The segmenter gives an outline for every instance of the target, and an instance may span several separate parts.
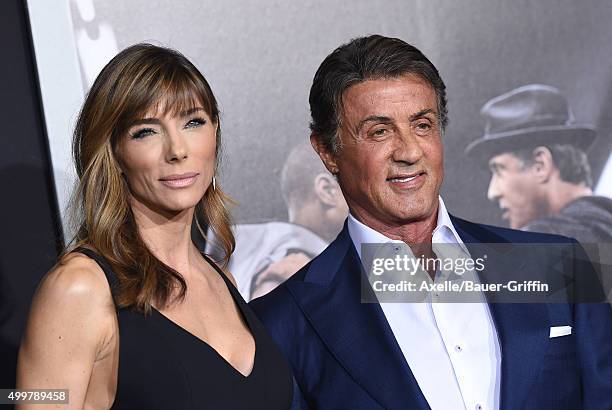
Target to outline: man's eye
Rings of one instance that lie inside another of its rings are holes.
[[[139,130],[138,130],[131,134],[131,138],[134,139],[140,139],[153,134],[156,132],[151,128],[144,128]]]
[[[379,128],[381,129],[377,129],[371,132],[371,135],[377,137],[385,136],[388,132],[389,131],[385,128]]]
[[[185,126],[185,128],[193,128],[201,126],[205,124],[206,122],[206,120],[202,118],[196,118],[189,120]]]
[[[430,124],[426,122],[422,122],[417,124],[417,128],[422,131],[427,131],[431,129],[432,128],[431,124]]]

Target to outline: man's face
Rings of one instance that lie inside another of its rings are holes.
[[[342,147],[338,153],[323,156],[328,169],[337,176],[350,210],[362,222],[389,227],[399,226],[433,217],[437,210],[438,196],[443,177],[443,151],[435,90],[425,81],[418,76],[407,75],[397,78],[368,80],[348,88],[343,94],[341,121],[339,132]]]
[[[503,153],[493,157],[489,162],[489,167],[492,173],[487,195],[490,201],[497,202],[503,213],[502,218],[508,220],[510,227],[516,229],[524,227],[527,223],[544,215],[546,208],[540,185],[535,177],[533,166],[526,166],[521,159],[510,153]]]

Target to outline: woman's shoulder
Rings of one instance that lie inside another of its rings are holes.
[[[38,293],[38,297],[49,297],[54,300],[71,301],[84,303],[91,306],[103,306],[113,303],[112,296],[109,283],[104,272],[98,263],[94,260],[80,252],[72,252],[62,256],[58,262],[45,276],[40,285]]]
[[[102,270],[94,261],[79,253],[71,253],[61,257],[59,261],[44,277],[39,286],[33,299],[28,321],[20,347],[18,371],[18,384],[22,386],[65,386],[71,389],[71,403],[75,392],[75,402],[83,401],[94,363],[113,356],[118,342],[118,324],[110,289]]]
[[[69,339],[67,335],[78,336],[75,340],[77,346],[79,337],[82,343],[90,342],[98,346],[107,345],[106,341],[111,340],[116,332],[117,322],[116,312],[110,287],[102,270],[95,261],[82,254],[74,252],[62,256],[58,262],[43,278],[33,298],[26,335],[30,342],[34,340],[45,340],[50,343],[54,335],[65,341],[67,345]]]

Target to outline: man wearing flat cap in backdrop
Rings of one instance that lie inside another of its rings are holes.
[[[296,379],[295,396],[302,408],[327,409],[495,410],[590,409],[612,408],[612,308],[607,304],[492,303],[488,298],[476,303],[436,303],[434,291],[421,302],[383,303],[366,277],[368,246],[418,249],[420,256],[437,257],[441,245],[454,246],[473,254],[480,245],[528,243],[531,249],[511,258],[491,246],[482,282],[499,267],[513,268],[500,273],[512,275],[514,269],[526,277],[537,277],[556,268],[568,279],[589,267],[570,258],[535,247],[531,243],[553,243],[572,248],[576,241],[554,235],[526,232],[471,223],[450,215],[439,194],[443,178],[443,134],[447,121],[446,88],[436,68],[419,50],[399,39],[374,35],[351,40],[328,55],[316,72],[310,92],[311,142],[326,167],[337,179],[350,211],[341,233],[319,256],[266,296],[250,303],[290,362]],[[439,267],[423,273],[427,281],[440,284],[446,274]],[[506,261],[490,266],[490,260]],[[596,321],[600,326],[590,326],[588,321]]]
[[[532,84],[517,88],[492,99],[482,107],[481,112],[486,122],[484,136],[470,144],[466,151],[473,158],[486,161],[492,174],[487,195],[491,201],[497,202],[511,228],[558,234],[574,238],[585,244],[612,243],[612,199],[593,194],[591,170],[585,153],[596,138],[595,129],[575,123],[568,101],[558,89],[546,85]]]

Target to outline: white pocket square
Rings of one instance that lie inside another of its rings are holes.
[[[553,338],[563,336],[570,335],[572,331],[572,327],[570,326],[552,326],[554,327],[550,327],[550,336],[548,337]]]

